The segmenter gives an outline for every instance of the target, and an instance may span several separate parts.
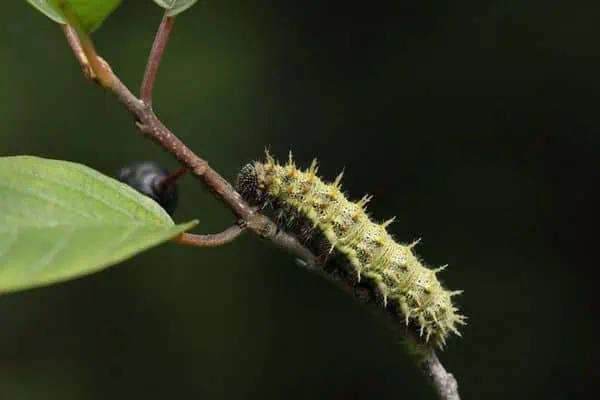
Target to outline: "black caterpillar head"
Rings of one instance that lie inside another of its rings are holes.
[[[252,205],[261,205],[265,200],[265,194],[259,181],[259,171],[257,171],[257,167],[253,162],[243,167],[238,175],[236,187],[242,197]]]
[[[162,167],[157,163],[153,161],[142,161],[133,163],[120,169],[117,173],[117,179],[156,201],[168,214],[172,216],[178,204],[178,192],[176,184],[173,182],[166,185],[162,184],[164,180],[170,176],[170,171]]]

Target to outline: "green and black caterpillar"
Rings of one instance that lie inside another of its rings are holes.
[[[350,202],[340,190],[341,173],[332,184],[324,183],[317,175],[317,164],[315,159],[308,170],[301,171],[294,164],[291,155],[287,164],[281,166],[267,153],[266,162],[254,162],[243,167],[238,178],[238,189],[244,198],[251,203],[263,207],[271,207],[276,211],[279,223],[302,239],[307,245],[322,261],[320,268],[335,281],[340,282],[361,299],[380,305],[396,320],[400,319],[404,324],[413,328],[427,342],[431,341],[440,348],[444,346],[446,339],[451,332],[459,335],[457,325],[464,325],[466,319],[452,303],[452,297],[462,292],[445,290],[435,275],[445,267],[433,270],[424,266],[411,250],[414,245],[404,245],[396,242],[386,229],[393,219],[380,224],[373,222],[365,211],[365,206],[370,199],[367,195],[357,202]]]

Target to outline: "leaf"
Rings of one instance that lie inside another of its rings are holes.
[[[47,0],[27,0],[33,7],[37,9],[51,19],[58,23],[64,24],[65,22],[64,18],[63,18],[61,13],[55,8],[51,1]]]
[[[166,241],[196,225],[197,220],[176,226],[169,216],[157,203],[126,185],[80,164],[28,156],[0,157],[0,293],[46,285],[75,278],[101,270]]]
[[[155,3],[169,11],[166,13],[170,16],[174,16],[183,12],[195,4],[199,0],[154,0]]]
[[[65,24],[67,20],[62,11],[60,5],[66,5],[70,8],[82,27],[87,32],[92,32],[98,28],[101,24],[120,4],[122,0],[26,0],[33,6],[54,21],[60,23]]]

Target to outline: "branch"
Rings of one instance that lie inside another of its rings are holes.
[[[259,213],[247,203],[243,199],[230,183],[209,166],[209,164],[190,149],[160,121],[152,109],[151,105],[137,98],[120,80],[112,71],[109,65],[97,55],[88,36],[83,31],[75,30],[69,26],[64,26],[63,30],[66,36],[67,40],[84,71],[85,76],[99,84],[116,97],[119,102],[127,108],[134,118],[138,127],[142,134],[159,144],[162,148],[178,160],[183,167],[197,178],[242,221],[246,228],[261,237],[269,239],[279,247],[283,247],[308,263],[312,262],[310,251],[303,246],[297,239],[282,231],[267,217]],[[151,90],[158,63],[155,67],[148,67],[147,80],[150,86],[143,86]],[[202,243],[209,239],[215,239],[215,236],[207,235],[197,243]],[[155,54],[162,54],[162,50],[153,52],[156,62],[161,58]],[[88,66],[91,66],[92,74],[86,72]],[[165,30],[159,29],[158,35],[164,34]],[[188,240],[186,244],[191,244],[194,240]],[[102,80],[97,72],[102,72]]]
[[[414,352],[417,362],[419,366],[431,385],[435,389],[439,399],[444,400],[461,400],[458,391],[458,384],[454,376],[445,369],[434,350],[431,346],[425,345],[420,345],[421,347],[418,351]]]
[[[135,97],[127,87],[119,80],[117,76],[113,74],[111,87],[107,88],[133,115],[142,134],[159,144],[162,148],[168,152],[195,176],[201,180],[212,192],[220,200],[239,218],[244,221],[249,230],[263,237],[267,237],[277,232],[277,226],[266,217],[260,214],[244,201],[230,183],[209,166],[207,162],[192,151],[158,119],[150,105]]]
[[[152,90],[158,68],[173,22],[172,18],[164,17],[153,46],[142,86],[142,99],[137,98],[118,78],[107,63],[97,55],[89,37],[81,30],[64,25],[63,30],[72,49],[83,70],[85,76],[99,84],[112,94],[132,114],[141,133],[155,142],[179,161],[183,168],[182,172],[189,171],[197,178],[240,219],[240,223],[229,228],[221,233],[209,235],[197,235],[186,233],[177,236],[174,241],[178,243],[205,247],[216,246],[228,243],[236,238],[246,229],[261,237],[269,240],[278,247],[285,249],[297,258],[300,264],[314,270],[318,268],[318,258],[295,237],[282,230],[267,217],[261,214],[244,200],[228,181],[211,168],[207,162],[192,151],[158,119],[151,106]],[[431,347],[421,344],[411,347],[420,367],[436,391],[440,400],[459,400],[456,381],[452,375],[446,371]]]
[[[170,35],[175,20],[175,16],[168,16],[168,10],[166,10],[155,37],[148,60],[141,87],[141,100],[146,104],[151,105],[153,88],[156,77],[164,51]]]

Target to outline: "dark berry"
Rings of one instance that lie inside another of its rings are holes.
[[[165,183],[165,179],[171,175],[170,171],[162,167],[157,163],[153,161],[139,161],[131,164],[120,169],[117,174],[117,179],[156,201],[169,215],[173,215],[178,203],[178,191],[175,182],[171,180]]]

